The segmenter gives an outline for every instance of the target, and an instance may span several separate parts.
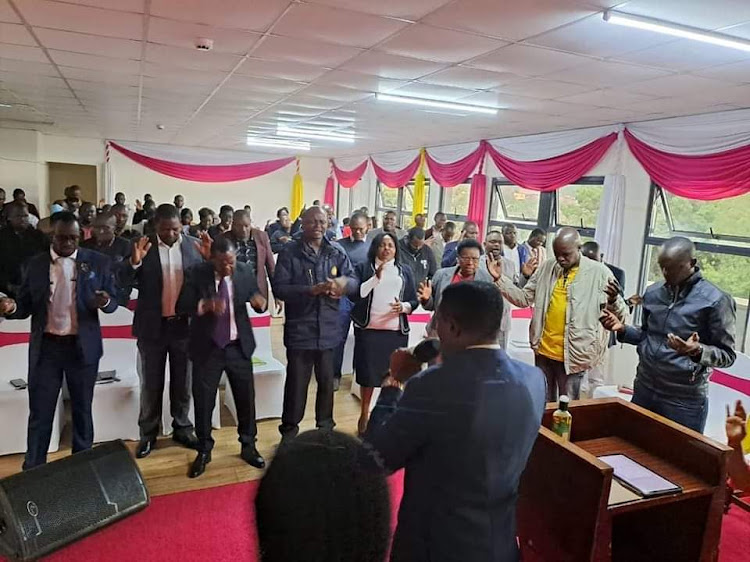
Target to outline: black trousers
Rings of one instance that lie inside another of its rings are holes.
[[[285,383],[282,422],[279,429],[282,436],[295,436],[299,431],[299,424],[304,416],[307,398],[308,388],[314,366],[317,385],[316,410],[316,426],[321,429],[332,429],[335,425],[333,418],[333,397],[334,349],[320,350],[303,350],[287,349],[287,374]]]
[[[77,336],[59,336],[44,335],[41,350],[40,358],[36,365],[30,366],[28,380],[29,403],[30,411],[28,423],[27,448],[23,469],[26,470],[45,463],[50,442],[55,412],[64,376],[70,393],[72,413],[73,429],[72,449],[74,453],[92,448],[94,433],[91,407],[99,362],[86,365],[80,355]]]
[[[207,453],[213,449],[214,443],[212,436],[212,416],[216,401],[216,396],[222,374],[225,370],[235,401],[237,411],[239,440],[243,446],[255,444],[257,434],[254,383],[252,360],[245,357],[238,343],[232,343],[223,350],[215,346],[205,360],[193,363],[193,395],[195,407],[195,424],[196,434],[199,441],[199,451]]]
[[[178,326],[164,319],[161,339],[155,340],[140,338],[137,342],[142,364],[141,375],[141,402],[139,420],[141,439],[156,439],[162,413],[162,403],[165,384],[165,370],[167,357],[169,357],[170,371],[170,385],[169,389],[173,430],[177,433],[191,433],[194,425],[189,421],[189,411],[191,395],[191,387],[188,354],[189,341],[183,326]]]

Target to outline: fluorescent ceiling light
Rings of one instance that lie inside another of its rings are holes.
[[[13,107],[12,104],[2,103],[0,103],[0,108],[9,108]]]
[[[498,110],[495,108],[441,101],[393,95],[389,94],[377,93],[375,98],[379,101],[387,101],[399,103],[429,107],[481,113],[486,114],[497,114]]]
[[[354,134],[340,133],[322,130],[309,130],[279,126],[276,132],[278,136],[298,138],[305,138],[318,139],[337,142],[355,143],[355,139]]]
[[[750,52],[750,41],[722,34],[654,19],[611,11],[606,11],[603,16],[604,21],[613,24],[656,32],[668,35]]]
[[[254,137],[248,136],[246,142],[247,146],[258,146],[278,148],[287,148],[297,150],[306,151],[310,151],[310,143],[306,141],[299,141],[266,137]]]

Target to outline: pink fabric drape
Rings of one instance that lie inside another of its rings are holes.
[[[151,157],[131,151],[111,141],[110,146],[115,149],[133,161],[161,174],[181,179],[199,182],[219,183],[245,180],[265,175],[274,172],[295,161],[295,157],[291,157],[245,164],[227,165],[197,165],[172,162]]]
[[[520,186],[529,189],[539,191],[553,191],[576,181],[597,164],[607,151],[617,139],[617,133],[612,133],[576,150],[562,155],[544,160],[534,161],[520,161],[511,159],[504,156],[494,148],[491,144],[487,143],[487,150],[494,163],[507,179]]]
[[[359,165],[353,169],[348,171],[338,168],[334,160],[331,160],[333,170],[336,180],[340,186],[348,189],[354,187],[360,180],[363,176],[367,168],[368,160],[366,159]]]
[[[468,220],[476,222],[479,230],[479,239],[483,241],[485,230],[486,200],[487,180],[487,176],[480,171],[474,175],[471,182],[471,186],[468,210],[467,214]]]
[[[324,194],[324,204],[334,207],[335,190],[334,183],[334,179],[332,175],[329,175],[326,182]]]
[[[455,162],[449,163],[441,163],[437,161],[426,151],[426,161],[430,174],[430,178],[442,187],[450,188],[463,183],[470,177],[471,173],[475,170],[481,159],[485,156],[487,143],[482,140],[476,150]]]
[[[374,160],[370,159],[377,178],[382,183],[386,186],[392,188],[401,188],[413,179],[419,167],[421,155],[417,155],[415,159],[402,170],[392,171],[386,170],[378,165]]]
[[[722,199],[741,195],[750,192],[750,145],[718,153],[702,155],[680,155],[666,152],[653,148],[637,138],[629,131],[625,130],[624,134],[630,150],[655,183],[670,192],[681,197],[707,201]]]

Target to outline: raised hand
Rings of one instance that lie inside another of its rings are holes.
[[[142,210],[143,208],[142,202],[138,199],[135,200],[135,205],[137,210]]]
[[[527,278],[532,276],[538,267],[539,263],[538,256],[534,255],[525,263],[521,267],[521,273]]]
[[[419,286],[417,291],[418,299],[423,303],[428,302],[432,295],[432,286],[431,281],[428,279],[421,282]]]
[[[726,405],[726,416],[725,427],[728,443],[731,447],[735,448],[740,447],[747,434],[747,424],[745,411],[740,400],[735,403],[735,411],[732,416],[729,405]]]
[[[0,299],[0,315],[4,316],[10,314],[15,309],[16,305],[15,301],[11,298],[4,297]]]
[[[667,334],[667,344],[679,354],[681,355],[692,356],[696,355],[700,349],[700,342],[699,335],[694,331],[686,341],[676,335],[671,333]]]
[[[620,332],[624,331],[625,327],[624,325],[615,314],[608,310],[604,309],[599,319],[599,320],[603,327],[609,331],[616,332]]]
[[[376,277],[380,280],[382,279],[382,275],[385,263],[386,262],[382,262],[377,268],[375,272]]]
[[[133,246],[130,260],[132,265],[135,266],[139,265],[145,257],[151,248],[152,244],[150,240],[146,237],[141,237],[135,242]]]
[[[499,281],[502,276],[502,256],[496,259],[488,254],[487,257],[487,267],[488,271],[491,275],[495,281]]]
[[[613,278],[608,280],[607,286],[605,287],[604,291],[607,295],[609,304],[613,304],[622,290],[619,284],[616,279]]]
[[[94,301],[97,308],[102,308],[106,306],[110,302],[111,298],[109,294],[106,291],[100,290],[95,291]]]
[[[196,242],[195,243],[196,248],[203,258],[206,261],[210,260],[211,254],[211,247],[213,240],[210,236],[207,231],[200,232],[200,243]]]
[[[266,309],[267,303],[266,299],[259,293],[255,293],[250,299],[250,303],[253,309],[257,312],[262,312]]]

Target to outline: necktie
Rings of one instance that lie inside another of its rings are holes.
[[[230,320],[231,322],[229,291],[225,277],[220,280],[217,296],[224,304],[224,312],[220,315],[216,315],[216,321],[213,336],[213,341],[220,349],[224,349],[230,342]]]
[[[73,271],[76,262],[71,258],[57,257],[56,264],[59,268],[59,274],[52,287],[51,300],[51,310],[50,319],[52,328],[50,332],[60,335],[65,335],[71,333],[72,329],[73,281],[72,283]]]

